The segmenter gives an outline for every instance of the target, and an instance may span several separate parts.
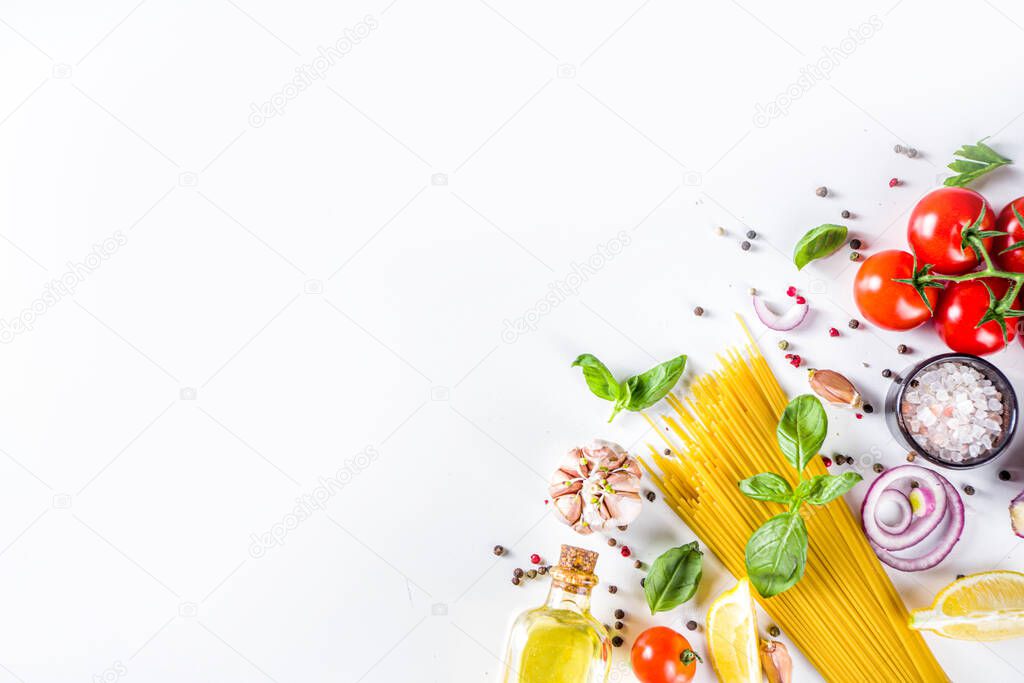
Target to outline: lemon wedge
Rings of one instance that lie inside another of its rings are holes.
[[[707,620],[707,643],[712,664],[720,680],[732,683],[762,683],[762,674],[758,650],[757,624],[754,603],[751,595],[749,582],[745,577],[733,588],[724,592],[714,601],[709,610]]]
[[[1024,574],[1011,571],[991,571],[967,576],[950,584],[938,593],[931,607],[911,611],[910,628],[933,631],[942,636],[958,640],[991,641],[1002,640],[1024,636]]]

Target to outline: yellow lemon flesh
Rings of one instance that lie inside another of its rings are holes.
[[[931,607],[911,611],[910,628],[933,631],[942,636],[958,640],[991,641],[1002,640],[1024,636],[1024,574],[1011,571],[992,571],[967,576],[952,583],[939,592]]]
[[[761,683],[762,675],[759,657],[756,614],[748,580],[744,578],[733,588],[722,593],[710,607],[707,619],[707,642],[712,664],[720,680],[732,683]]]

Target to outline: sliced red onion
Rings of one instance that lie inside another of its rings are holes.
[[[889,524],[885,522],[880,518],[876,520],[879,526],[884,530],[892,534],[901,534],[905,532],[910,525],[913,519],[913,514],[908,497],[901,492],[895,489],[886,489],[879,495],[876,507],[877,509],[886,504],[893,504],[898,508],[899,514],[899,521],[895,524]]]
[[[1018,537],[1024,538],[1024,490],[1011,502],[1009,509],[1011,520],[1011,528]]]
[[[947,508],[947,497],[943,477],[932,471],[916,465],[904,465],[887,471],[874,480],[863,501],[861,512],[862,522],[865,532],[874,545],[887,550],[902,550],[916,545],[930,535],[943,519]],[[914,479],[930,492],[934,502],[932,509],[921,516],[912,519],[911,524],[901,532],[889,532],[879,524],[877,518],[877,507],[881,494],[894,485],[904,479]]]
[[[756,315],[763,324],[772,330],[785,331],[793,329],[803,322],[809,310],[808,303],[795,303],[784,313],[779,315],[772,312],[762,298],[756,295],[753,298],[753,305]]]
[[[912,558],[904,558],[896,556],[872,542],[872,547],[881,561],[893,568],[901,571],[912,572],[927,570],[939,564],[949,553],[961,537],[964,527],[964,506],[958,493],[949,482],[943,478],[943,486],[946,496],[950,503],[948,507],[950,520],[948,528],[944,531],[937,544],[932,550],[921,556]]]

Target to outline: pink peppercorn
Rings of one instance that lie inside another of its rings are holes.
[[[531,554],[530,559],[531,563],[535,565],[540,564],[541,560],[541,558],[538,554],[534,553],[536,554]]]
[[[632,554],[628,546],[622,546],[620,552],[623,557],[628,557]]]
[[[898,178],[894,177],[889,180],[889,187],[892,188],[897,186],[900,185],[900,181]]]
[[[860,420],[861,418],[862,420],[863,416],[861,413],[856,413],[855,415],[856,419]]]
[[[832,337],[836,337],[840,334],[838,330],[834,327],[830,327],[828,330],[828,334]]]
[[[830,458],[826,456],[822,456],[822,461],[824,465],[826,468],[831,467],[833,463],[831,459]]]
[[[796,288],[793,286],[789,286],[786,291],[787,296],[792,297],[796,296]]]
[[[795,300],[797,304],[804,304],[806,303],[806,299],[802,296],[796,296]]]

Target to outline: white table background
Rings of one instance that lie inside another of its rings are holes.
[[[275,3],[267,0],[6,2],[0,6],[0,175],[0,317],[0,450],[0,681],[497,681],[507,625],[514,614],[543,600],[546,581],[513,588],[508,577],[534,551],[553,561],[566,541],[602,550],[598,573],[620,593],[595,595],[595,615],[627,609],[627,644],[645,625],[702,621],[713,596],[733,583],[711,556],[697,598],[670,614],[645,617],[637,571],[596,536],[582,540],[545,513],[544,479],[566,448],[602,436],[640,450],[651,436],[637,414],[605,424],[610,406],[590,395],[570,360],[589,351],[626,376],[681,352],[691,356],[687,379],[714,366],[714,352],[742,338],[731,312],[749,314],[748,287],[775,293],[794,283],[809,296],[815,315],[789,340],[809,365],[843,370],[878,407],[887,384],[879,375],[942,350],[929,330],[903,334],[847,329],[854,271],[844,254],[796,273],[787,256],[800,233],[851,210],[850,230],[873,250],[902,244],[906,215],[959,145],[989,135],[1000,152],[1024,161],[1024,92],[1017,82],[1024,50],[1024,10],[1005,0],[954,2],[675,3],[664,0],[547,3],[494,0]],[[964,538],[944,564],[924,574],[893,576],[909,607],[921,607],[958,573],[1024,566],[1021,544],[1010,532],[1005,506],[1024,481],[1020,448],[994,466],[951,476],[956,485],[974,484]],[[928,637],[953,680],[1024,681],[1021,643],[961,643]],[[828,448],[892,467],[904,460],[877,413],[862,421],[834,410]],[[658,501],[621,538],[644,560],[695,537]],[[302,67],[321,68],[317,50],[356,33],[363,36],[303,91],[280,92]],[[1024,191],[1023,172],[1015,166],[977,184],[997,208]],[[788,391],[801,391],[804,374],[785,365],[770,332],[763,344]],[[295,524],[288,516],[301,496],[322,496],[325,504]],[[995,361],[1020,382],[1024,352],[1016,345]],[[596,266],[568,293],[546,299],[553,283],[573,282],[588,259]],[[631,681],[624,648],[616,650],[613,681]],[[758,109],[786,94],[780,116],[755,119]],[[251,116],[251,107],[271,100],[280,107],[273,117]],[[916,161],[892,154],[897,141],[922,150]],[[748,227],[759,233],[749,254],[738,247]],[[519,317],[532,322],[520,335],[505,331]],[[801,658],[797,681],[818,678]],[[1015,473],[1013,483],[995,479],[1002,466]],[[808,69],[825,59],[829,77]],[[333,475],[344,486],[319,489]]]

